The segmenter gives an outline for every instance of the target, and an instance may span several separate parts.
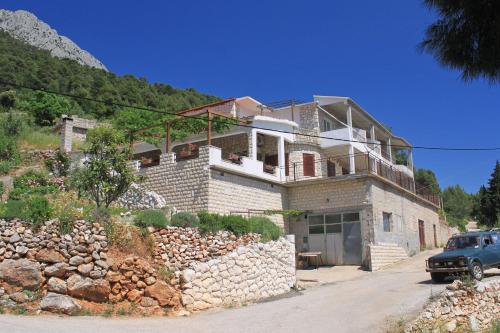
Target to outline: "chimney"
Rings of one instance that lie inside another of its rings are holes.
[[[73,118],[70,117],[66,115],[63,115],[61,119],[61,141],[60,150],[63,152],[67,153],[71,152],[72,148],[73,128]]]

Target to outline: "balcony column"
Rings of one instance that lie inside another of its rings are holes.
[[[375,127],[374,125],[370,125],[369,129],[370,133],[370,141],[371,141],[373,145],[372,149],[373,148],[374,150],[375,146],[374,144],[376,140],[375,135]]]
[[[354,147],[351,142],[349,145],[349,173],[351,174],[355,174],[355,160],[354,151]]]
[[[408,163],[407,167],[412,170],[413,170],[413,162],[412,149],[410,148],[408,152],[408,158],[407,165]]]
[[[353,127],[352,120],[352,109],[351,105],[348,105],[346,117],[347,118],[347,122],[349,134],[349,140],[352,141],[353,139],[353,130],[352,125]]]
[[[285,141],[283,136],[279,136],[278,139],[278,165],[279,175],[280,179],[285,179]]]
[[[257,142],[257,131],[256,129],[252,129],[251,132],[251,150],[250,155],[251,159],[256,160],[257,160],[257,149],[258,151]]]
[[[389,151],[387,151],[389,159],[389,161],[393,162],[392,157],[392,150],[391,139],[390,136],[387,140],[387,150]]]

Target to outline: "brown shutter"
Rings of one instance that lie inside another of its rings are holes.
[[[285,176],[289,176],[289,153],[285,153]]]
[[[314,177],[315,175],[314,159],[314,155],[312,154],[303,153],[303,175],[305,176],[309,176]]]

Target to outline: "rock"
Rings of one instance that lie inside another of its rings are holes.
[[[54,57],[72,59],[81,64],[101,69],[107,71],[106,67],[97,59],[88,52],[82,49],[67,37],[60,35],[53,29],[30,12],[22,10],[13,11],[5,10],[0,10],[0,30],[6,31],[13,37],[33,46],[39,48],[46,50]]]
[[[60,278],[64,277],[67,271],[68,267],[67,263],[62,262],[49,266],[47,266],[44,271],[45,276],[50,277],[54,276]]]
[[[29,298],[25,293],[21,292],[16,292],[9,295],[10,299],[11,299],[17,303],[24,303],[30,300],[29,299]]]
[[[48,249],[44,248],[44,249],[39,250],[35,256],[35,259],[38,261],[48,263],[59,263],[65,261],[65,259],[63,255],[57,251],[53,249]]]
[[[471,330],[471,332],[477,332],[479,331],[479,327],[478,322],[475,316],[471,315],[470,317],[469,315],[469,326]]]
[[[180,298],[175,289],[170,285],[163,281],[158,280],[155,284],[148,286],[145,290],[145,294],[147,297],[151,297],[157,300],[162,307],[167,305],[172,306],[177,306],[180,302]]]
[[[34,290],[40,287],[44,280],[40,270],[40,264],[26,259],[13,260],[11,259],[5,259],[0,265],[0,278],[8,283],[30,290]]]
[[[70,258],[69,263],[70,265],[74,266],[78,266],[84,263],[84,258],[80,256],[77,255]]]
[[[128,300],[132,302],[138,302],[142,296],[142,293],[136,289],[134,289],[130,291],[126,294]]]
[[[106,261],[102,260],[98,260],[94,263],[97,265],[101,267],[106,270],[107,270],[109,266]]]
[[[70,314],[81,309],[81,307],[74,299],[70,297],[65,295],[61,295],[49,292],[46,296],[41,299],[40,308],[45,311],[53,312],[57,313]]]
[[[16,246],[16,250],[15,248],[16,253],[21,254],[19,255],[23,256],[27,253],[29,249],[27,247],[23,246]]]
[[[47,285],[47,289],[50,291],[61,294],[66,294],[67,290],[67,285],[66,281],[56,277],[52,277],[48,280]]]
[[[156,282],[156,278],[155,278],[151,276],[149,277],[147,277],[144,282],[148,285],[151,285],[155,283]]]
[[[446,288],[449,290],[455,291],[460,289],[462,286],[463,285],[462,281],[458,280],[456,280],[452,282],[454,283],[449,284]]]
[[[85,278],[77,274],[73,274],[70,278],[67,279],[67,291],[69,295],[78,298],[82,298],[90,301],[99,302],[106,302],[110,293],[111,289],[108,281],[102,279],[98,279],[94,280],[90,278]]]
[[[142,297],[140,304],[141,306],[145,307],[149,307],[158,306],[159,302],[154,299],[150,297]]]
[[[93,270],[89,273],[90,278],[95,279],[100,279],[102,277],[102,273],[101,271]]]
[[[93,269],[94,268],[94,264],[93,263],[89,263],[87,264],[82,264],[78,266],[77,271],[81,273],[82,275],[86,276],[90,275],[89,274]]]
[[[18,242],[22,239],[21,238],[17,232],[13,234],[9,239],[9,243],[13,244],[14,243]]]
[[[452,332],[456,329],[457,325],[457,324],[456,320],[451,320],[450,322],[446,323],[445,328],[447,332]]]

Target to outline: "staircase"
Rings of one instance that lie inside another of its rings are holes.
[[[380,243],[376,245],[370,245],[371,269],[373,271],[379,270],[387,266],[395,263],[409,258],[404,248],[396,244],[390,243]]]

